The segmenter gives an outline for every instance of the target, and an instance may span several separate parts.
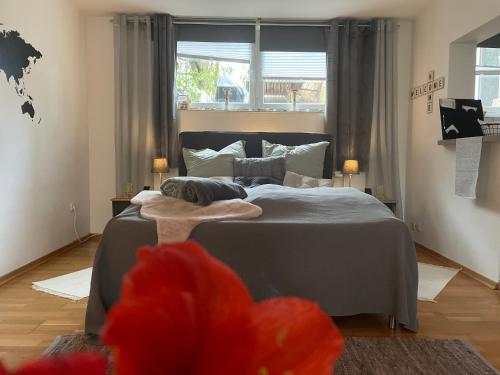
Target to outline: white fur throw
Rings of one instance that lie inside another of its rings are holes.
[[[142,191],[131,200],[132,204],[141,206],[140,214],[147,219],[155,220],[157,224],[158,243],[172,243],[184,241],[188,239],[193,229],[198,225],[204,222],[215,221],[251,219],[258,217],[262,214],[262,209],[257,206],[239,199],[223,200],[214,202],[207,206],[200,206],[180,199],[163,196],[159,191]]]

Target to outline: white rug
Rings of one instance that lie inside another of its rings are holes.
[[[89,268],[57,277],[42,281],[34,282],[31,284],[33,289],[61,297],[77,301],[89,296],[92,268]]]
[[[89,297],[92,268],[88,268],[83,270],[42,281],[33,282],[32,287],[36,290],[73,300],[78,300]],[[418,300],[434,302],[437,296],[460,270],[446,267],[438,266],[422,263],[418,263],[419,278],[418,293]]]
[[[419,278],[418,293],[418,300],[425,301],[436,302],[435,299],[437,296],[445,287],[460,270],[451,268],[422,263],[418,263]]]

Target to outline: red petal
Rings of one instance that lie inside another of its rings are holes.
[[[116,365],[120,375],[158,374],[165,375],[255,375],[259,369],[265,368],[270,375],[293,371],[294,375],[307,374],[330,374],[334,360],[341,354],[342,338],[328,317],[324,315],[316,304],[295,299],[279,299],[253,305],[249,293],[237,275],[227,267],[213,258],[197,244],[191,241],[186,243],[161,246],[155,249],[143,249],[139,251],[139,262],[125,278],[121,301],[113,308],[103,334],[104,342],[114,347]]]
[[[12,375],[105,375],[106,373],[107,362],[103,355],[96,353],[78,353],[62,357],[50,357],[41,359],[28,364],[19,370],[12,373]],[[1,369],[0,374],[2,374]]]
[[[335,360],[340,356],[343,346],[343,338],[328,316],[321,311],[318,304],[293,298],[277,298],[254,305],[251,312],[254,326],[258,335],[258,353],[256,359],[256,365],[258,369],[266,369],[268,374],[273,375],[289,372],[295,375],[331,375]]]
[[[235,374],[239,368],[248,368],[255,344],[250,328],[250,322],[247,312],[252,305],[252,300],[245,286],[236,274],[226,266],[213,258],[194,241],[184,243],[141,249],[138,256],[139,262],[125,278],[121,301],[112,309],[103,335],[105,343],[110,344],[117,355],[116,362],[121,374],[156,374],[159,368],[163,374],[177,374],[177,369],[183,369],[182,374]],[[193,305],[188,306],[178,297],[169,298],[160,296],[173,294],[190,296]],[[196,340],[195,344],[191,343],[191,332]],[[147,371],[139,365],[147,363]],[[179,310],[190,312],[179,315]],[[187,316],[195,321],[185,321]],[[185,369],[188,362],[190,370]],[[151,352],[151,347],[157,348]]]
[[[138,263],[127,275],[124,280],[124,286],[122,292],[122,299],[134,298],[146,295],[156,295],[159,289],[164,288],[192,293],[195,297],[196,302],[202,306],[205,317],[217,316],[219,318],[239,312],[245,311],[252,303],[250,294],[238,276],[230,269],[222,263],[213,258],[199,245],[193,241],[188,241],[183,243],[167,245],[162,245],[156,248],[143,248],[138,251]]]
[[[202,332],[196,328],[201,319],[196,319],[194,304],[189,294],[172,292],[134,300],[121,301],[110,311],[106,327],[102,334],[103,342],[113,347],[117,372],[120,375],[137,375],[141,374],[156,375],[199,375],[225,375],[244,374],[238,370],[249,368],[256,342],[248,314],[237,314],[222,321],[215,321]],[[168,304],[158,302],[168,300]]]
[[[205,331],[205,337],[200,346],[196,361],[193,364],[191,375],[245,375],[252,367],[254,355],[257,346],[257,342],[254,329],[249,315],[246,313],[226,317],[222,320],[213,322],[209,329]],[[252,375],[257,374],[253,371]]]
[[[187,374],[196,349],[196,320],[193,300],[189,294],[175,292],[165,292],[132,300],[126,300],[122,301],[112,309],[108,316],[108,321],[102,335],[102,339],[104,343],[112,346],[115,357],[116,372],[121,375],[142,374],[154,375],[159,374]]]

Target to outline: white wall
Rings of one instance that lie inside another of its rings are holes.
[[[200,131],[207,130],[218,131],[281,132],[309,132],[313,133],[323,132],[324,128],[324,113],[274,112],[256,112],[192,111],[179,111],[178,115],[180,131]]]
[[[83,67],[85,46],[83,21],[73,3],[65,0],[0,0],[0,21],[5,29],[17,30],[26,41],[30,43],[44,55],[37,63],[26,78],[27,91],[35,100],[36,113],[43,119],[40,125],[33,124],[26,115],[22,115],[20,107],[23,102],[16,94],[13,86],[7,83],[4,74],[0,72],[0,173],[2,180],[0,191],[0,274],[1,276],[75,240],[73,229],[73,218],[69,208],[71,201],[76,204],[78,215],[78,229],[81,235],[89,234],[88,141],[86,122],[86,81]]]
[[[96,17],[92,16],[87,18],[87,33],[88,91],[90,170],[90,182],[91,232],[101,233],[111,216],[111,207],[109,201],[115,194],[114,143],[114,93],[113,52],[113,27],[108,17]],[[324,127],[324,115],[319,113],[244,112],[200,111],[180,111],[178,114],[180,130],[257,131],[312,132],[322,132]],[[411,79],[413,22],[408,20],[400,20],[398,44],[398,89],[400,93],[398,104],[399,137],[400,143],[399,151],[401,160],[400,167],[404,194],[404,189],[407,149],[406,145],[409,120],[409,96]],[[353,177],[353,186],[364,190],[364,174]],[[341,185],[341,181],[337,179],[336,186]]]
[[[114,61],[113,26],[109,17],[87,17],[86,21],[88,96],[89,159],[90,177],[90,229],[92,233],[101,233],[107,222],[111,217],[111,204],[110,199],[116,195],[115,182],[115,165],[114,132],[115,121],[114,82]]]
[[[439,107],[430,115],[426,114],[426,101],[424,97],[413,101],[407,177],[407,196],[406,213],[408,223],[421,223],[423,231],[414,234],[418,242],[454,260],[495,281],[499,279],[500,251],[500,181],[500,144],[492,144],[486,147],[486,154],[482,161],[480,183],[480,195],[477,201],[463,199],[454,195],[455,159],[455,147],[443,147],[436,144],[437,140],[441,138]],[[428,71],[435,69],[437,76],[449,76],[450,43],[496,17],[500,14],[500,2],[496,0],[436,0],[418,17],[415,30],[414,68],[414,84],[418,85],[426,81]],[[435,94],[435,107],[439,99],[448,95],[447,89]],[[461,87],[455,83],[451,83],[451,87]]]

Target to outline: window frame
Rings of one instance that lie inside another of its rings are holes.
[[[324,112],[326,105],[326,98],[324,104],[318,103],[301,103],[297,102],[295,111],[293,108],[293,103],[265,103],[264,100],[265,95],[264,90],[264,83],[267,78],[262,78],[261,83],[260,94],[262,106],[263,109],[268,109],[272,111],[278,110],[279,111],[287,111],[310,112]],[[302,79],[302,81],[325,81],[326,86],[326,79],[316,78],[309,78],[307,79]],[[292,80],[297,78],[287,77],[277,77],[272,79],[281,80]]]
[[[249,99],[248,103],[238,102],[230,102],[230,106],[231,110],[243,110],[248,111],[252,108],[251,104],[253,95],[252,90],[253,83],[252,66],[254,55],[254,43],[248,43],[251,47],[251,57],[249,69],[249,78],[250,82]],[[223,110],[225,106],[224,102],[192,102],[189,107],[194,110]],[[242,62],[237,59],[230,59],[208,58],[202,55],[191,55],[177,54],[176,59],[179,57],[188,58],[199,58],[200,60],[215,61]],[[177,60],[176,63],[177,66]]]
[[[260,26],[257,22],[255,29],[255,42],[251,44],[252,51],[250,64],[249,75],[250,84],[249,89],[249,98],[248,103],[239,103],[229,102],[229,111],[252,111],[301,112],[309,112],[324,113],[326,109],[326,99],[324,104],[318,103],[311,104],[307,103],[296,103],[296,108],[292,109],[293,103],[264,103],[264,80],[262,76],[262,51],[260,51]],[[190,109],[197,110],[224,110],[224,102],[192,102],[189,106]],[[303,78],[304,82],[312,79]],[[315,81],[324,79],[316,78]]]
[[[500,66],[494,66],[480,65],[481,61],[481,47],[477,47],[476,57],[475,72],[475,87],[474,87],[476,99],[481,99],[479,95],[480,89],[480,82],[479,78],[482,76],[498,76],[499,82],[499,96],[500,94]],[[485,118],[497,120],[500,119],[500,107],[491,107],[483,105],[483,109],[486,113]]]

